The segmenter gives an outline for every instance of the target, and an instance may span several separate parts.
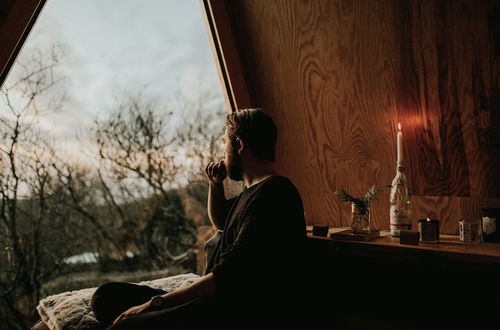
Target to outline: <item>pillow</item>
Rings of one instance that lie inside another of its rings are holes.
[[[46,297],[40,301],[36,308],[42,320],[50,330],[67,330],[71,329],[86,330],[102,330],[103,328],[95,318],[90,306],[91,299],[94,292],[97,288],[87,288],[81,290],[66,292]],[[201,277],[191,273],[179,275],[148,281],[139,282],[137,284],[149,286],[166,291],[172,291],[185,286],[189,285]]]

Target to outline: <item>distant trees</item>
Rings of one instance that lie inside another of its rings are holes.
[[[37,118],[45,112],[59,110],[65,101],[64,78],[57,78],[54,69],[60,61],[61,51],[55,46],[49,53],[35,52],[30,62],[19,65],[20,70],[19,79],[1,89],[2,107],[0,114],[0,303],[0,322],[15,328],[25,327],[33,313],[26,313],[26,306],[33,306],[40,297],[41,283],[59,271],[64,252],[71,248],[71,243],[53,239],[58,233],[60,223],[57,218],[58,210],[53,201],[58,199],[59,191],[53,175],[52,151],[44,138],[36,128]],[[58,88],[60,93],[49,95],[53,90]]]
[[[158,268],[174,263],[185,263],[192,272],[196,270],[194,247],[197,239],[196,226],[186,215],[180,192],[188,186],[200,184],[201,164],[205,158],[207,150],[199,148],[209,141],[219,138],[222,133],[222,124],[215,132],[209,131],[213,113],[213,110],[207,114],[196,114],[197,125],[187,125],[167,109],[160,111],[139,94],[129,97],[105,118],[96,121],[93,130],[98,150],[100,164],[98,174],[102,191],[102,198],[110,215],[104,218],[111,218],[123,228],[128,228],[127,233],[138,233],[134,239],[124,236],[126,246],[133,242],[133,251],[141,257],[142,268]],[[201,109],[189,108],[184,104],[185,112],[196,113]],[[133,205],[140,206],[134,210],[130,209]]]
[[[57,143],[40,132],[37,123],[47,113],[63,109],[67,93],[64,77],[60,77],[55,70],[62,57],[61,49],[55,47],[47,53],[36,51],[31,61],[25,64],[16,64],[21,70],[15,82],[7,84],[1,91],[0,116],[0,328],[27,329],[33,324],[36,304],[43,295],[43,284],[58,276],[71,272],[75,266],[68,262],[69,257],[85,253],[96,256],[98,269],[107,271],[119,268],[128,270],[168,268],[173,265],[180,266],[187,271],[196,271],[197,225],[208,224],[205,213],[206,189],[203,167],[215,155],[220,155],[224,112],[222,104],[208,89],[199,88],[195,95],[179,96],[170,104],[161,109],[147,99],[140,93],[125,97],[124,101],[106,115],[95,121],[91,134],[95,141],[92,167],[70,161],[57,151]],[[193,204],[200,204],[195,208],[200,215],[193,215]],[[186,116],[179,116],[177,109],[182,109]]]

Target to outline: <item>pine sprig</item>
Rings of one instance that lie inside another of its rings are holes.
[[[352,203],[357,206],[360,212],[365,212],[373,201],[375,200],[378,193],[382,191],[386,188],[391,187],[390,185],[376,188],[374,184],[367,192],[364,197],[353,197],[343,189],[338,189],[335,193],[341,201],[346,202]]]

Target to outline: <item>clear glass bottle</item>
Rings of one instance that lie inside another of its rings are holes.
[[[404,173],[404,168],[402,164],[398,164],[396,176],[393,180],[389,199],[390,205],[390,232],[393,237],[400,237],[400,230],[412,230],[411,211],[411,204],[406,177]]]

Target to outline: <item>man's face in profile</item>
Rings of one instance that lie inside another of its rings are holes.
[[[232,144],[229,138],[228,132],[226,128],[226,130],[224,139],[225,143],[225,164],[227,173],[229,178],[236,181],[240,181],[243,180],[242,173],[242,166],[241,159],[236,149]]]

